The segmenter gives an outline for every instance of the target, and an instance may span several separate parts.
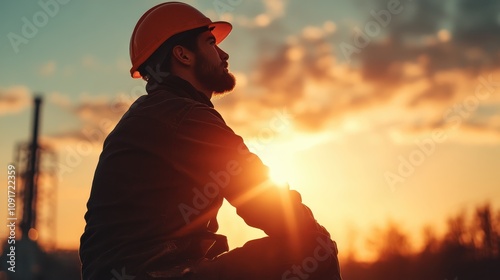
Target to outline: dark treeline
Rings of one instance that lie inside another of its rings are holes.
[[[472,217],[467,217],[465,210],[447,219],[446,233],[439,237],[431,227],[424,227],[423,232],[423,246],[418,250],[412,250],[409,238],[395,223],[389,223],[384,230],[378,232],[367,240],[367,244],[377,252],[378,259],[372,263],[364,263],[356,261],[352,256],[342,262],[343,276],[345,280],[438,280],[500,280],[500,211],[494,212],[490,204],[485,204],[474,209]]]

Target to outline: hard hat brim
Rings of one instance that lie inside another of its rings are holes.
[[[211,31],[214,36],[216,39],[216,44],[218,44],[221,42],[228,36],[232,29],[232,25],[228,22],[222,21],[217,21],[210,24],[209,27],[213,27],[212,31]]]

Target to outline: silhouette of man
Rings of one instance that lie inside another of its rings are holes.
[[[131,39],[130,52],[132,64],[131,75],[136,78],[141,77],[147,81],[146,89],[148,94],[139,98],[129,109],[106,139],[96,170],[87,207],[85,231],[81,237],[80,256],[82,263],[83,279],[334,279],[340,279],[336,245],[326,230],[316,222],[309,208],[302,204],[299,193],[275,186],[269,179],[267,168],[256,155],[250,152],[241,138],[228,127],[209,99],[214,95],[232,91],[236,80],[228,70],[228,55],[218,45],[232,30],[228,22],[213,22],[191,6],[176,2],[168,2],[153,7],[143,15],[137,24]],[[268,237],[250,241],[240,248],[228,251],[226,236],[216,234],[218,227],[216,216],[225,198],[249,226],[262,229]]]

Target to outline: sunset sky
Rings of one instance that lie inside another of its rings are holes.
[[[237,77],[237,86],[232,94],[212,100],[229,125],[270,168],[274,179],[287,182],[302,194],[304,202],[338,242],[341,256],[352,250],[361,258],[369,258],[370,252],[365,241],[374,229],[392,221],[398,223],[418,247],[423,226],[432,225],[441,235],[445,230],[445,220],[451,215],[489,201],[497,210],[500,206],[500,3],[496,0],[412,1],[380,0],[375,1],[223,0],[184,1],[199,9],[213,20],[227,20],[233,24],[233,32],[220,46],[229,54],[230,71]],[[32,119],[32,97],[36,92],[43,96],[41,135],[43,143],[58,153],[57,200],[46,199],[39,204],[57,204],[57,247],[76,249],[84,226],[83,217],[94,171],[104,138],[132,102],[145,92],[144,81],[131,79],[128,49],[130,36],[137,21],[144,12],[161,1],[111,1],[42,0],[38,1],[3,1],[0,5],[0,127],[1,181],[6,191],[0,191],[0,219],[5,220],[7,165],[13,161],[16,144],[29,139]],[[226,202],[220,214],[221,232],[227,234],[232,248],[264,234],[245,225]],[[48,237],[40,227],[40,240]],[[0,237],[5,238],[6,232],[2,228]]]

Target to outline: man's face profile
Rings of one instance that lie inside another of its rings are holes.
[[[235,80],[234,75],[230,74],[228,68],[228,61],[229,55],[226,53],[216,45],[216,39],[209,30],[199,35],[197,42],[198,46],[197,50],[195,53],[196,60],[195,61],[194,70],[195,78],[202,83],[202,84],[206,89],[214,92],[214,94],[222,94],[231,91],[235,85]]]

